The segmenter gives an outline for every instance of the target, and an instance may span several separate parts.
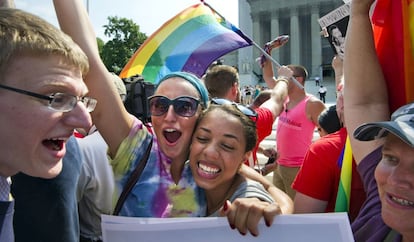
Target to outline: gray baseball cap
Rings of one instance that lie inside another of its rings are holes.
[[[397,136],[412,147],[414,147],[414,103],[410,103],[399,108],[391,115],[391,121],[376,122],[364,124],[355,129],[353,134],[355,138],[361,141],[368,141],[384,137],[389,133],[391,133]]]

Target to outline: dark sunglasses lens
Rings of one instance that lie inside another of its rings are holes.
[[[156,96],[157,97],[152,97],[150,100],[150,109],[151,115],[156,116],[160,116],[167,112],[170,104],[170,100],[168,98]]]
[[[175,112],[179,115],[185,117],[189,117],[193,116],[196,112],[198,104],[198,101],[194,99],[182,97],[174,100],[174,104],[173,102]]]

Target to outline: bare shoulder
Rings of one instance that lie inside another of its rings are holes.
[[[314,96],[311,96],[307,102],[306,105],[306,110],[307,116],[313,123],[317,124],[318,117],[321,112],[326,109],[326,107],[324,103],[320,100]]]

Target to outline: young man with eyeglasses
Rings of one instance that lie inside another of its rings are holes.
[[[0,135],[3,141],[0,150],[2,157],[0,161],[1,186],[0,191],[4,195],[0,200],[0,220],[1,224],[0,241],[14,241],[14,236],[12,224],[14,202],[9,195],[9,177],[19,172],[35,177],[50,179],[55,177],[62,171],[62,160],[66,152],[66,144],[72,135],[75,128],[89,128],[91,124],[89,112],[93,110],[96,103],[95,99],[85,97],[88,90],[82,78],[88,71],[88,60],[82,50],[67,36],[50,24],[37,17],[19,10],[8,8],[0,8],[0,113]]]

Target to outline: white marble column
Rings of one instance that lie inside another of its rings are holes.
[[[271,15],[271,22],[270,39],[266,41],[270,41],[280,35],[279,18],[279,13],[275,10],[273,11]],[[272,56],[279,64],[280,62],[280,51],[279,49],[277,50],[272,51]]]
[[[253,23],[252,27],[253,37],[253,41],[259,45],[260,47],[262,42],[261,31],[261,25],[260,18],[259,14],[255,13],[252,13],[251,15]],[[261,53],[259,49],[255,47],[251,47],[253,48],[253,70],[259,73],[259,66],[255,63],[255,59],[261,55]]]
[[[300,64],[300,43],[299,24],[298,9],[294,8],[293,7],[290,11],[291,16],[290,19],[290,39],[289,41],[291,45],[291,64]]]
[[[311,6],[311,29],[312,59],[312,69],[310,75],[314,76],[319,76],[320,74],[320,70],[322,63],[322,38],[320,34],[321,29],[319,23],[318,24],[319,14],[319,8],[317,4],[315,4]]]

